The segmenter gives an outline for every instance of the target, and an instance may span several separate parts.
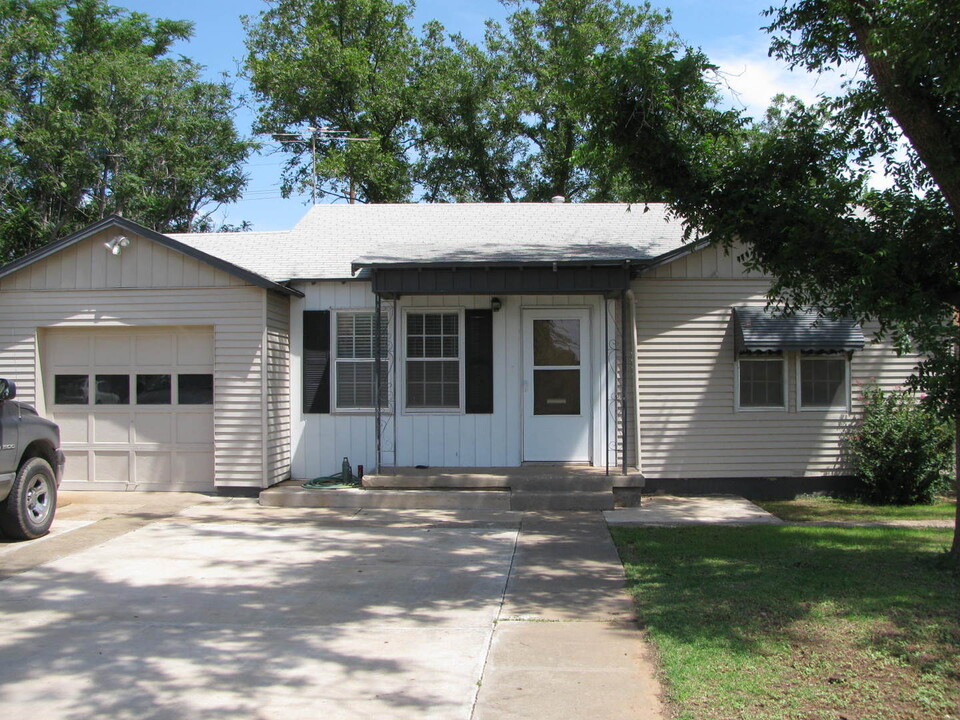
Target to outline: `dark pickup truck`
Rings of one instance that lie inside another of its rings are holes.
[[[56,510],[57,494],[64,465],[64,456],[60,449],[60,433],[57,424],[41,417],[32,406],[14,401],[16,388],[13,382],[0,377],[0,531],[10,537],[21,539],[32,539],[47,534]]]

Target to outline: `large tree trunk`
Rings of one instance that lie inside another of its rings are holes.
[[[879,12],[877,0],[861,0],[856,3],[863,11],[848,14],[847,20],[855,36],[859,50],[866,61],[869,73],[889,111],[924,164],[956,216],[960,219],[960,149],[954,143],[954,135],[951,131],[951,123],[942,106],[942,101],[907,72],[894,53],[876,43],[873,35],[874,29],[866,19]]]

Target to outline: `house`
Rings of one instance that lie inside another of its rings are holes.
[[[650,489],[748,491],[764,486],[814,489],[845,472],[839,438],[859,408],[858,383],[900,384],[915,364],[886,345],[866,341],[861,327],[809,317],[775,318],[763,311],[769,280],[745,269],[734,253],[684,239],[683,228],[661,204],[537,204],[317,205],[291,231],[164,235],[112,216],[0,269],[0,352],[4,373],[18,383],[18,394],[61,425],[67,464],[64,488],[221,490],[266,488],[289,477],[307,479],[336,472],[345,456],[369,472],[403,468],[512,468],[535,463],[591,466],[612,474],[642,472]]]

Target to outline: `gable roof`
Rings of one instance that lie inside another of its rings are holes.
[[[421,265],[583,263],[625,262],[646,263],[685,247],[682,220],[671,216],[665,204],[513,203],[464,203],[450,204],[315,205],[293,229],[287,232],[178,234],[169,236],[204,252],[259,273],[277,283],[297,279],[350,279],[357,268],[369,265]]]
[[[302,296],[300,292],[273,281],[245,267],[236,265],[225,259],[205,252],[189,244],[183,243],[171,236],[159,233],[120,216],[113,215],[103,219],[73,234],[55,241],[0,268],[0,278],[7,276],[101,232],[110,228],[117,228],[146,238],[152,241],[201,261],[256,286],[284,294]]]

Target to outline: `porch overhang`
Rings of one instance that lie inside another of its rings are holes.
[[[573,295],[598,294],[613,298],[628,289],[634,266],[630,260],[612,263],[608,261],[595,263],[553,261],[529,263],[395,263],[353,262],[354,272],[367,271],[371,280],[373,292],[381,297],[394,298],[404,295],[495,295],[499,294],[528,295]]]

